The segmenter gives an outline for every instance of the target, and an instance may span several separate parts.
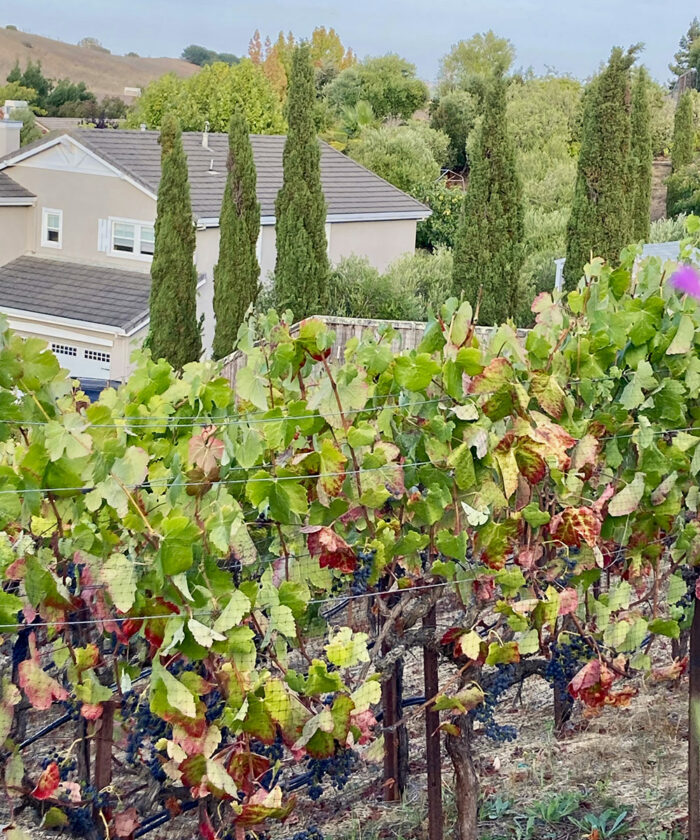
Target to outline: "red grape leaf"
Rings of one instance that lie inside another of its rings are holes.
[[[549,531],[553,538],[571,547],[580,547],[582,543],[592,546],[597,544],[600,536],[601,522],[597,513],[593,508],[585,507],[575,508],[570,506],[554,516],[549,524]]]
[[[117,837],[128,838],[132,835],[140,823],[136,808],[132,807],[125,811],[115,814],[113,820],[114,831]]]
[[[346,574],[353,574],[357,565],[357,560],[353,549],[339,536],[330,528],[323,526],[306,526],[300,530],[307,535],[307,542],[309,551],[312,556],[319,556],[319,564],[321,568],[327,567],[337,569]]]
[[[60,771],[57,763],[53,762],[44,770],[31,795],[38,800],[45,800],[51,798],[59,786],[60,780]]]
[[[587,706],[595,707],[604,705],[616,676],[607,666],[598,659],[594,659],[579,670],[569,684],[569,691],[573,697],[579,699]]]
[[[36,634],[31,633],[29,639],[30,659],[25,660],[19,664],[19,684],[26,694],[33,707],[38,710],[45,711],[51,707],[53,700],[61,701],[68,698],[68,693],[56,680],[52,678],[42,669],[36,645]]]

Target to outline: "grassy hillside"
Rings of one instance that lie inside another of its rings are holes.
[[[40,61],[45,76],[52,79],[68,78],[75,82],[83,81],[100,98],[104,96],[123,96],[124,87],[142,87],[154,79],[170,71],[184,78],[198,72],[198,67],[180,59],[168,58],[148,58],[114,55],[99,49],[81,47],[44,37],[19,31],[0,28],[0,83],[1,85],[17,59],[23,68],[28,60]]]

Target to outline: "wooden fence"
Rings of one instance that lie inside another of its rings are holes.
[[[335,341],[331,349],[331,360],[340,363],[344,361],[346,344],[352,338],[361,338],[368,330],[378,337],[382,327],[391,326],[396,334],[391,346],[394,352],[399,353],[417,348],[422,339],[426,326],[424,322],[351,318],[331,316],[315,316],[335,332]],[[241,351],[235,351],[223,361],[222,373],[234,388],[238,372],[246,363],[246,355]],[[475,331],[481,340],[487,340],[494,331],[493,327],[478,327]],[[300,323],[296,323],[289,329],[293,336],[298,334]],[[518,330],[518,336],[524,339],[528,330]]]

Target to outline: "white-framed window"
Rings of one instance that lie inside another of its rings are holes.
[[[54,354],[61,355],[65,355],[75,357],[77,356],[77,350],[76,346],[54,343],[51,344],[51,349]]]
[[[152,223],[116,218],[109,219],[110,227],[110,253],[115,256],[146,260],[151,260],[154,250],[154,227]]]
[[[87,349],[84,349],[84,357],[89,360],[91,360],[109,363],[111,359],[111,355],[109,353]]]
[[[41,235],[41,246],[59,249],[62,248],[62,210],[46,208],[42,208]]]

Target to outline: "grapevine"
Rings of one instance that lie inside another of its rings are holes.
[[[536,325],[524,341],[507,324],[480,341],[469,304],[452,299],[432,318],[417,349],[393,353],[390,334],[353,341],[341,362],[329,360],[333,337],[319,319],[309,319],[293,333],[290,316],[267,313],[244,324],[238,340],[243,359],[233,390],[212,361],[188,365],[180,375],[142,352],[130,380],[89,404],[43,344],[0,327],[0,633],[12,647],[0,688],[0,763],[9,798],[32,797],[58,810],[76,835],[113,829],[116,819],[140,831],[196,809],[203,838],[261,836],[296,808],[295,779],[303,777],[312,803],[329,787],[342,791],[386,723],[378,723],[382,680],[411,646],[437,648],[452,674],[432,704],[455,739],[460,717],[497,741],[516,737],[515,728],[497,723],[497,708],[508,689],[537,674],[589,706],[622,705],[630,699],[625,676],[655,667],[660,635],[676,639],[694,598],[698,544],[696,474],[700,472],[698,308],[665,286],[660,262],[650,258],[632,280],[633,252],[615,269],[594,259],[580,288],[566,298],[543,293],[535,302]],[[114,757],[150,793],[123,804],[111,784],[89,784],[84,757],[97,754],[98,735],[109,710]],[[35,761],[30,746],[59,727],[79,731],[79,750]],[[13,738],[23,708],[60,713],[54,729]],[[417,629],[436,604],[458,618],[448,630]],[[320,840],[321,832],[309,827],[296,840]]]

